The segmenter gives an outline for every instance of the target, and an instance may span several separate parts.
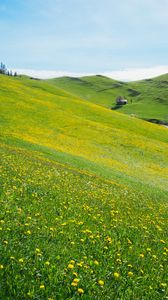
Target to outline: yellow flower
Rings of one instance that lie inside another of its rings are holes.
[[[29,235],[31,235],[31,231],[29,229],[26,233]]]
[[[106,239],[109,244],[113,243],[112,242],[111,236],[110,238],[109,235]]]
[[[4,267],[4,266],[0,264],[0,269],[3,269]]]
[[[131,272],[128,272],[128,276],[131,277],[133,276],[133,272],[129,271]]]
[[[79,284],[75,282],[73,282],[72,281],[71,286],[77,286]]]
[[[39,248],[37,248],[34,250],[38,253],[40,253],[41,252]]]
[[[40,285],[40,289],[45,289],[45,287],[42,283],[42,285]]]
[[[75,261],[73,260],[70,261],[71,264],[75,264]]]
[[[83,266],[83,262],[79,262],[78,264],[77,262],[77,266],[82,267]]]
[[[121,275],[117,272],[113,272],[115,273],[113,274],[116,279],[118,279],[120,276]]]
[[[131,245],[132,243],[133,242],[129,239],[127,239],[128,244]]]
[[[96,259],[94,262],[95,265],[99,265],[99,263]]]
[[[73,264],[69,264],[68,267],[68,269],[73,269],[74,267],[74,265]]]
[[[8,242],[9,241],[4,240],[4,244],[6,244],[7,246]]]
[[[48,262],[47,260],[45,263],[46,266],[49,266],[50,264],[49,260]]]
[[[144,254],[142,253],[138,256],[140,256],[140,258],[144,258]]]
[[[104,285],[104,281],[103,280],[99,280],[98,283],[101,287],[102,286]]]
[[[145,249],[149,252],[151,252],[151,248],[149,248]]]
[[[18,261],[21,263],[25,262],[24,261],[21,257]]]
[[[85,291],[81,288],[78,288],[78,292],[79,294],[83,294],[84,292]]]
[[[78,283],[80,280],[77,278],[76,277],[73,281],[73,282]]]
[[[164,288],[168,285],[166,283],[162,283],[159,285],[163,288]]]

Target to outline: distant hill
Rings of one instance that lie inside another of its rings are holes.
[[[128,114],[132,114],[139,118],[161,122],[168,123],[168,74],[166,74],[155,78],[132,82],[124,82],[111,79],[100,75],[92,76],[88,76],[79,78],[67,77],[58,78],[47,80],[47,82],[74,94],[82,98],[83,99],[102,106],[115,109],[119,109],[119,111]],[[120,95],[128,99],[128,105],[116,107],[115,102],[116,97]]]

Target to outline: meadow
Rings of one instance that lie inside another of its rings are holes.
[[[26,78],[10,78],[0,75],[1,126],[1,161],[0,236],[0,299],[9,300],[23,300],[31,299],[38,300],[113,299],[117,300],[168,299],[167,280],[167,257],[168,253],[167,236],[167,194],[168,132],[166,128],[115,112],[92,103],[86,102],[81,98],[42,81],[33,80]]]
[[[131,82],[125,82],[114,80],[113,79],[98,75],[96,76],[87,76],[79,78],[67,77],[57,78],[48,80],[48,83],[61,88],[72,93],[82,98],[86,101],[89,101],[108,108],[120,111],[120,112],[135,116],[142,119],[149,120],[154,119],[158,121],[168,123],[168,114],[167,110],[168,100],[168,74],[164,74],[155,78]],[[117,107],[115,99],[119,96],[125,97],[128,101],[128,105]]]

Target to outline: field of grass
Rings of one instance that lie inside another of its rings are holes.
[[[54,85],[72,93],[86,100],[109,108],[118,109],[115,104],[116,97],[121,96],[125,97],[128,101],[128,105],[119,107],[119,111],[123,113],[130,114],[134,114],[136,117],[149,120],[150,119],[154,119],[168,123],[168,74],[166,74],[155,78],[128,83],[110,79],[99,75],[95,76],[77,78],[67,77],[57,78],[48,80],[48,83]]]
[[[0,249],[0,299],[9,300],[32,299],[36,300],[93,299],[133,299],[167,299],[167,256],[168,252],[167,237],[167,197],[168,133],[167,129],[108,109],[89,102],[84,102],[81,98],[42,81],[19,78],[13,78],[0,75],[1,148]]]

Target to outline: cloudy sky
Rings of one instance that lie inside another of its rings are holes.
[[[168,36],[167,32],[168,24],[168,0],[97,0],[0,0],[0,35],[1,39],[0,54],[0,58],[8,67],[25,73],[44,78],[49,77],[67,75],[102,74],[119,79],[131,80],[145,78],[168,72]]]

